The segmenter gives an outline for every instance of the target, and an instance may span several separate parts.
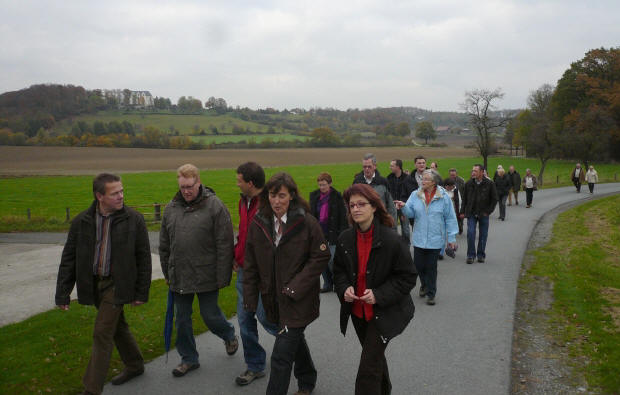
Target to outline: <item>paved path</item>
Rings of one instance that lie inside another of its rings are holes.
[[[394,394],[501,394],[509,392],[511,347],[516,290],[520,267],[532,230],[545,212],[571,201],[592,199],[589,193],[576,194],[573,187],[536,191],[532,208],[526,209],[524,205],[525,197],[521,191],[521,205],[508,207],[505,222],[497,221],[497,211],[492,217],[488,242],[486,264],[465,265],[466,241],[464,235],[456,238],[460,246],[455,260],[448,258],[439,262],[437,305],[428,307],[415,295],[416,316],[405,332],[390,343],[386,351]],[[170,372],[178,362],[178,354],[172,349],[167,363],[165,355],[149,363],[144,375],[121,386],[106,385],[105,394],[256,394],[265,392],[267,378],[260,379],[247,387],[239,387],[234,384],[234,377],[245,369],[241,348],[235,356],[230,357],[225,354],[222,341],[211,333],[206,333],[196,338],[201,357],[201,368],[182,378],[173,378]],[[307,328],[306,335],[318,372],[317,386],[313,394],[348,394],[353,392],[353,384],[361,351],[351,327],[347,337],[341,337],[338,326],[339,304],[334,294],[322,294],[321,317]],[[620,193],[620,183],[597,185],[595,197],[608,193]],[[261,343],[270,351],[274,340],[261,329]],[[289,393],[296,391],[296,383],[293,377]],[[234,317],[231,321],[236,327],[237,321]]]

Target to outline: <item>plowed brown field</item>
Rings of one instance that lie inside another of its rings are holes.
[[[477,156],[473,149],[455,148],[407,148],[403,147],[371,148],[326,148],[284,149],[186,150],[80,147],[24,147],[0,146],[0,176],[92,174],[105,171],[121,173],[126,172],[166,171],[175,169],[183,163],[192,163],[202,169],[235,168],[241,163],[251,160],[255,161],[266,167],[289,165],[304,165],[328,163],[351,163],[360,161],[365,152],[373,152],[379,161],[386,161],[396,158],[411,160],[417,155],[421,154],[431,158]]]

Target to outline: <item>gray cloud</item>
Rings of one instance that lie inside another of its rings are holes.
[[[506,95],[501,107],[524,107],[528,93],[544,83],[554,84],[568,67],[589,49],[620,45],[620,26],[616,21],[620,5],[613,1],[601,1],[594,4],[572,1],[388,1],[337,2],[333,1],[295,2],[282,1],[262,2],[227,1],[215,2],[184,1],[168,2],[127,1],[87,2],[77,0],[61,2],[19,2],[0,0],[3,16],[0,22],[0,91],[20,89],[32,84],[49,82],[78,84],[88,88],[124,88],[149,90],[155,95],[169,97],[173,100],[183,95],[205,99],[210,96],[224,97],[231,105],[280,108],[330,106],[343,109],[406,105],[436,110],[458,110],[466,89],[502,87]]]

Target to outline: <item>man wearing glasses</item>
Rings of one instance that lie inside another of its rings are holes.
[[[167,283],[174,294],[177,333],[176,346],[182,361],[171,373],[176,377],[181,377],[200,366],[194,338],[191,318],[194,295],[198,298],[201,315],[205,323],[214,334],[224,340],[226,351],[231,356],[237,351],[238,342],[233,325],[227,321],[217,303],[219,290],[229,285],[232,275],[234,240],[232,224],[228,210],[212,189],[201,185],[198,168],[191,164],[185,164],[178,168],[177,175],[179,190],[170,203],[166,206],[161,227],[159,251],[162,270]]]

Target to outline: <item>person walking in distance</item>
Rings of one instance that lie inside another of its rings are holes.
[[[318,220],[325,237],[328,242],[331,257],[327,267],[322,274],[323,280],[323,286],[321,289],[321,293],[333,292],[333,262],[336,246],[337,238],[341,231],[347,228],[346,211],[342,196],[337,190],[332,187],[332,178],[330,174],[326,173],[321,173],[317,178],[318,189],[310,193],[309,199],[310,203],[310,209],[313,216]]]
[[[509,176],[511,187],[508,196],[508,206],[512,206],[512,195],[514,195],[515,201],[515,205],[518,205],[518,193],[521,187],[521,177],[519,173],[515,169],[512,164],[509,168],[508,176]]]
[[[176,345],[182,361],[172,372],[174,377],[181,377],[200,366],[192,325],[192,305],[195,295],[198,300],[202,318],[212,333],[223,339],[227,354],[232,355],[237,352],[238,342],[233,325],[227,321],[218,304],[219,289],[229,286],[232,275],[234,240],[231,218],[227,208],[211,189],[202,184],[197,166],[186,164],[177,169],[177,181],[179,190],[165,209],[160,231],[159,248],[161,267],[166,281],[174,295],[177,334]]]
[[[588,170],[586,173],[585,177],[587,184],[588,182],[588,187],[591,194],[593,194],[594,188],[595,183],[598,183],[598,175],[596,171],[592,165],[590,165]]]
[[[331,258],[319,222],[311,215],[308,203],[300,196],[296,183],[288,173],[281,172],[273,175],[263,189],[259,212],[255,215],[248,232],[244,264],[244,309],[249,312],[256,311],[260,294],[268,320],[277,323],[280,329],[276,336],[271,358],[271,369],[266,394],[271,395],[283,395],[287,393],[294,364],[294,374],[298,382],[298,395],[311,394],[316,384],[317,374],[304,333],[307,326],[319,316],[320,293],[320,276]]]
[[[389,216],[376,192],[365,184],[354,184],[344,192],[344,198],[349,210],[348,219],[353,226],[343,231],[338,240],[334,270],[336,292],[341,303],[340,314],[340,330],[345,335],[350,318],[362,348],[355,384],[355,394],[361,395],[382,394],[390,394],[392,389],[385,352],[388,342],[402,332],[413,317],[414,307],[410,292],[416,283],[416,274],[408,247],[393,229],[392,223],[393,219]]]
[[[405,183],[408,177],[403,171],[402,167],[403,165],[402,160],[398,159],[395,159],[390,162],[390,168],[391,172],[387,178],[389,191],[396,205],[398,201],[406,202],[409,196]],[[397,210],[397,217],[400,224],[402,238],[408,243],[410,243],[410,225],[408,219],[402,214],[401,210]]]
[[[532,206],[533,194],[534,191],[537,190],[537,180],[536,176],[532,174],[530,168],[526,169],[526,174],[523,178],[522,184],[524,189],[526,193],[526,208],[530,208]]]
[[[467,219],[468,228],[467,233],[468,244],[467,253],[467,263],[471,265],[476,257],[479,262],[485,262],[486,255],[485,251],[488,234],[489,222],[489,216],[494,210],[498,200],[497,191],[494,184],[488,177],[484,176],[482,164],[475,164],[472,170],[472,178],[465,183],[465,192],[462,197],[461,212],[461,216]],[[478,245],[476,249],[476,228],[477,224],[479,228],[479,234]]]
[[[237,315],[245,362],[248,368],[235,379],[236,384],[243,386],[248,385],[256,379],[263,377],[266,364],[266,352],[259,342],[258,326],[257,319],[266,331],[275,336],[278,330],[277,323],[270,322],[267,318],[260,295],[255,312],[249,312],[244,309],[243,289],[244,271],[244,261],[247,236],[249,227],[260,206],[260,194],[265,183],[265,174],[263,168],[255,162],[247,162],[240,165],[237,169],[237,185],[241,191],[241,195],[238,206],[239,218],[239,229],[235,251],[235,260],[233,268],[237,273],[236,287],[237,293]]]
[[[101,394],[115,345],[125,366],[121,373],[112,378],[112,385],[122,384],[144,373],[144,359],[124,317],[124,304],[138,306],[147,302],[151,280],[151,257],[148,233],[142,214],[124,205],[124,191],[120,177],[107,173],[101,173],[93,179],[94,200],[89,209],[78,214],[72,221],[58,271],[55,303],[62,310],[68,310],[73,287],[77,285],[78,303],[96,306],[97,310],[94,326],[91,356],[83,378],[84,394]]]
[[[511,185],[511,181],[509,175],[505,173],[504,168],[499,164],[493,180],[494,181],[498,196],[499,210],[499,219],[503,221],[505,220],[506,210],[506,200],[510,192]]]
[[[363,171],[355,176],[352,184],[364,183],[369,185],[377,191],[388,212],[394,219],[394,223],[397,224],[397,212],[391,195],[389,191],[388,181],[378,173],[375,154],[369,153],[364,156],[362,163],[363,167]]]
[[[581,164],[577,162],[575,167],[571,173],[571,179],[576,188],[576,192],[580,194],[581,186],[584,182],[585,184],[585,173],[583,169],[581,168]]]

